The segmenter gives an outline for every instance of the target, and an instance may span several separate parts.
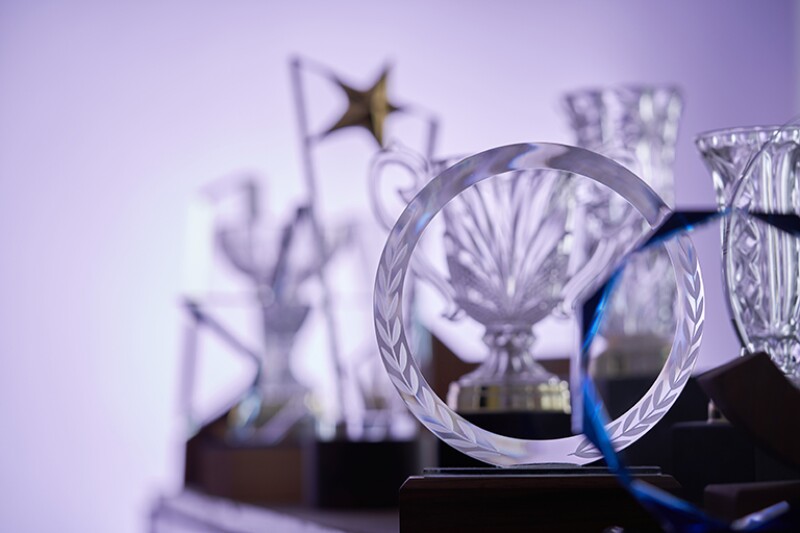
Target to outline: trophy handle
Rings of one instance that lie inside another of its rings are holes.
[[[397,217],[391,215],[380,194],[382,182],[385,182],[384,171],[388,166],[394,165],[405,169],[412,180],[410,184],[404,187],[399,187],[394,191],[404,204],[408,204],[417,193],[434,176],[436,165],[422,155],[396,142],[395,142],[377,152],[370,165],[368,184],[371,206],[374,214],[380,225],[388,232],[394,225]],[[410,270],[414,275],[430,284],[445,300],[446,308],[442,315],[451,320],[456,320],[462,312],[455,300],[455,295],[450,285],[443,275],[433,266],[424,254],[415,254],[412,259]]]
[[[616,260],[632,250],[643,234],[640,230],[645,230],[636,225],[636,210],[631,206],[625,203],[624,214],[618,220],[608,223],[604,232],[618,236],[613,239],[601,239],[592,253],[571,267],[571,277],[562,290],[562,300],[554,313],[561,318],[568,318],[573,316],[580,302],[596,288],[596,283],[607,275],[609,267],[613,267]],[[633,172],[639,169],[638,163],[629,152],[619,148],[606,147],[597,153],[610,157]],[[591,209],[587,205],[582,205],[579,209]],[[581,231],[573,227],[572,232]],[[583,237],[579,237],[577,241],[582,241]]]
[[[560,305],[556,307],[555,314],[561,318],[569,318],[573,316],[579,304],[592,290],[596,289],[595,285],[598,280],[604,277],[607,267],[619,253],[619,246],[601,241],[597,247],[594,254],[584,263],[565,285],[562,291],[562,299]]]

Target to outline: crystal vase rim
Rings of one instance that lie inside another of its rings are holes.
[[[750,140],[759,140],[760,135],[772,135],[780,131],[790,132],[793,136],[800,134],[800,125],[792,124],[794,125],[769,125],[739,126],[719,128],[699,133],[695,137],[695,143],[701,151],[710,146],[729,146],[736,143],[729,137],[732,135],[743,136]]]
[[[563,100],[568,100],[577,97],[589,95],[593,96],[598,95],[613,94],[625,90],[639,93],[652,92],[668,92],[679,96],[683,93],[678,85],[665,83],[663,84],[632,83],[630,84],[625,84],[602,86],[590,86],[567,91],[563,95]]]

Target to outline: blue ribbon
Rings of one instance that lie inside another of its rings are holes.
[[[590,348],[598,332],[611,297],[628,259],[624,259],[608,278],[582,305],[580,374],[583,399],[583,433],[602,453],[609,468],[619,479],[622,485],[650,512],[655,516],[666,530],[685,533],[773,531],[793,531],[792,527],[798,524],[800,513],[784,502],[767,508],[730,523],[716,519],[690,503],[631,476],[621,457],[615,451],[605,427],[609,420],[602,401],[588,372]],[[736,213],[756,218],[784,232],[800,238],[800,217],[794,214],[773,214],[726,209],[722,210],[674,211],[636,251],[648,249],[680,234],[688,233],[713,221]]]

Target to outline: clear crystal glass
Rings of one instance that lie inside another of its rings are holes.
[[[451,388],[450,403],[466,411],[481,405],[498,403],[501,409],[567,410],[568,406],[567,386],[545,369],[533,357],[534,325],[552,313],[562,299],[562,292],[570,278],[569,262],[572,249],[569,213],[568,176],[553,174],[532,178],[515,174],[499,177],[471,188],[452,201],[443,211],[445,225],[444,242],[453,301],[457,307],[485,327],[484,341],[489,348],[489,356],[476,370],[464,376]]]
[[[579,146],[601,153],[623,164],[647,183],[670,205],[674,202],[673,172],[672,167],[682,102],[679,90],[669,86],[625,86],[569,92],[563,98],[569,120]],[[664,249],[660,248],[635,255],[630,261],[610,306],[602,332],[609,345],[608,351],[597,362],[601,374],[619,373],[634,374],[657,372],[667,352],[675,327],[675,281],[669,259]],[[623,224],[640,224],[631,215],[630,206],[619,206],[619,197],[598,184],[587,183],[587,219],[593,223],[586,226],[586,245],[591,247],[599,240],[608,238]],[[645,353],[660,357],[641,357]],[[593,225],[600,228],[592,232]]]
[[[572,308],[591,282],[641,234],[643,219],[624,199],[609,191],[620,210],[606,210],[608,220],[604,225],[594,224],[591,230],[601,232],[588,250],[576,244],[576,226],[582,219],[575,215],[586,208],[580,193],[589,181],[563,172],[528,170],[507,173],[470,188],[451,201],[442,211],[447,276],[436,270],[422,253],[413,262],[414,273],[440,291],[451,308],[447,314],[454,319],[464,313],[484,327],[483,341],[488,348],[488,356],[477,369],[452,384],[448,396],[448,404],[462,412],[501,410],[569,411],[569,391],[567,383],[544,369],[535,358],[535,325],[555,312],[563,315]],[[404,166],[416,176],[415,186],[405,190],[406,195],[457,162],[459,158],[428,161],[407,149],[396,146],[383,152],[373,168],[372,185],[379,180],[382,168],[390,162]]]
[[[726,290],[735,325],[746,352],[767,351],[779,368],[797,384],[800,378],[800,240],[743,214],[735,211],[723,225],[724,269]],[[800,126],[785,127],[758,127],[725,129],[702,134],[696,140],[697,147],[711,173],[719,208],[730,206],[745,210],[756,210],[768,213],[800,213],[800,185],[798,178],[800,155]]]
[[[619,193],[652,228],[659,226],[671,212],[659,197],[629,170],[605,157],[585,149],[545,143],[504,146],[483,152],[446,168],[419,191],[408,204],[389,233],[376,273],[373,310],[377,344],[387,373],[406,404],[419,421],[443,441],[471,457],[497,465],[516,465],[551,462],[588,463],[603,456],[583,435],[552,439],[524,440],[496,434],[474,425],[446,405],[432,390],[422,374],[407,337],[404,319],[404,289],[410,269],[424,250],[415,251],[423,233],[439,212],[454,207],[448,218],[459,226],[458,237],[448,247],[450,277],[444,279],[467,312],[486,323],[488,333],[496,326],[508,326],[509,335],[500,342],[514,350],[527,348],[529,323],[553,305],[551,294],[558,291],[562,299],[572,284],[582,288],[591,287],[608,274],[598,266],[614,260],[619,250],[614,239],[599,242],[595,248],[603,253],[586,261],[572,261],[574,247],[574,203],[565,202],[570,179],[591,179]],[[669,356],[654,382],[637,403],[605,427],[613,446],[618,450],[630,445],[652,428],[671,407],[691,375],[699,353],[704,316],[702,279],[695,251],[689,239],[682,236],[665,242],[673,266],[679,303],[676,307],[677,324]],[[567,186],[539,187],[528,194],[519,183],[496,181],[509,178],[516,180],[563,179]],[[517,193],[533,212],[524,214],[532,229],[517,227],[515,221]],[[462,206],[454,201],[477,185],[498,188],[471,193],[478,207],[468,200]],[[492,227],[483,222],[483,204],[504,207],[492,215]],[[409,167],[424,168],[419,157],[406,160]],[[530,295],[530,301],[510,296],[519,289],[521,294]],[[497,253],[509,254],[518,259],[498,259]],[[636,245],[636,239],[629,239],[625,251]],[[553,282],[554,288],[539,286],[539,282]],[[542,209],[551,209],[545,217],[535,211]],[[476,211],[467,217],[460,208]],[[456,275],[465,288],[456,288]],[[519,330],[523,338],[519,341],[513,334]],[[537,274],[528,268],[538,263]],[[520,245],[531,242],[536,243],[525,249]],[[564,254],[570,259],[563,268]]]

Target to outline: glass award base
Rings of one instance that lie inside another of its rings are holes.
[[[465,419],[478,426],[496,433],[522,439],[551,439],[571,436],[571,418],[570,414],[559,412],[512,411],[508,412],[494,411],[472,413],[460,413]],[[480,467],[486,464],[462,453],[439,440],[438,445],[438,465],[442,467]]]
[[[468,532],[491,531],[499,533],[525,531],[569,532],[578,531],[601,531],[614,526],[646,531],[660,531],[658,524],[619,484],[615,476],[603,467],[586,467],[562,464],[544,464],[510,468],[438,469],[426,470],[422,476],[410,477],[400,490],[400,531],[420,533],[450,531]],[[673,478],[659,473],[658,469],[633,469],[635,476],[664,490],[676,492],[680,487]]]

